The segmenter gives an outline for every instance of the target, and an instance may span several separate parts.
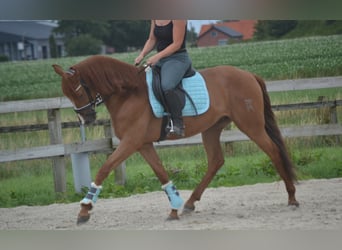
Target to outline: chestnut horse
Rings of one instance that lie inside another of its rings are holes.
[[[53,65],[55,72],[62,77],[62,91],[74,105],[75,109],[82,123],[92,123],[96,118],[95,106],[103,102],[109,111],[116,136],[120,139],[119,145],[102,166],[98,172],[87,195],[81,202],[81,209],[78,216],[78,223],[86,222],[90,217],[89,213],[97,199],[104,180],[113,169],[135,152],[139,152],[151,167],[158,178],[169,198],[171,206],[170,219],[178,219],[178,210],[183,207],[183,212],[195,211],[195,202],[200,200],[202,194],[224,162],[224,158],[220,143],[220,133],[231,121],[264,151],[270,158],[285,184],[288,195],[288,204],[298,206],[295,196],[295,175],[294,170],[271,108],[270,101],[264,81],[259,77],[249,72],[230,66],[219,66],[198,71],[205,79],[210,99],[210,107],[205,113],[197,116],[184,117],[185,131],[185,138],[201,133],[204,146],[207,155],[208,165],[207,171],[203,178],[184,205],[177,190],[169,179],[168,175],[159,158],[153,145],[160,137],[162,119],[154,116],[149,102],[146,75],[142,67],[137,67],[106,56],[92,56],[64,71],[59,65]],[[165,139],[178,139],[174,135]]]

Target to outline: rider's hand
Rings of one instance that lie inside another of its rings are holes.
[[[145,57],[143,55],[140,55],[135,59],[134,63],[135,61],[135,65],[139,65],[143,59]]]
[[[151,56],[151,57],[147,59],[146,64],[150,66],[152,66],[156,64],[157,64],[157,63],[160,59],[158,54],[157,54],[153,56]]]

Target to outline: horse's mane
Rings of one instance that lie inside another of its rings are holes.
[[[91,88],[93,88],[100,93],[105,94],[113,94],[124,95],[133,91],[136,91],[138,87],[144,85],[141,82],[145,74],[140,74],[138,68],[134,66],[124,62],[118,60],[108,56],[95,55],[90,57],[71,67],[79,73],[82,80]]]

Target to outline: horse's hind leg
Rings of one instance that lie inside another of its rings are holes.
[[[295,194],[296,189],[293,182],[294,176],[292,175],[293,167],[288,156],[285,148],[282,149],[273,142],[269,135],[268,135],[262,122],[260,123],[257,122],[258,119],[255,116],[254,125],[249,127],[249,129],[245,126],[241,126],[241,124],[237,123],[236,124],[242,132],[244,132],[252,140],[269,156],[281,178],[282,178],[285,184],[288,195],[288,204],[297,206],[300,204],[296,201]],[[284,144],[279,133],[276,140],[281,141],[282,144]],[[280,151],[283,150],[283,152]]]
[[[287,192],[288,192],[288,204],[298,206],[299,204],[296,200],[295,196],[295,192],[296,190],[294,185],[292,176],[289,173],[286,169],[285,163],[286,164],[282,158],[280,150],[271,139],[269,139],[268,135],[265,133],[260,133],[262,134],[255,138],[252,138],[263,151],[269,156],[278,172],[280,176],[283,180],[285,184]]]
[[[217,172],[221,167],[224,163],[224,159],[220,142],[220,135],[223,128],[231,121],[223,117],[223,119],[217,123],[212,127],[202,133],[202,138],[204,146],[207,156],[208,164],[208,168],[206,173],[202,179],[200,183],[193,192],[190,197],[185,204],[183,213],[194,211],[195,207],[194,202],[199,201],[203,193]]]

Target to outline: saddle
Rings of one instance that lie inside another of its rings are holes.
[[[164,92],[162,89],[161,84],[160,74],[161,68],[157,66],[153,66],[152,69],[152,87],[153,93],[155,97],[160,103],[163,107],[165,111],[164,117],[165,116],[169,114],[168,106],[165,99]],[[181,82],[177,84],[177,86],[175,90],[179,98],[182,100],[183,104],[183,108],[184,108],[185,102],[185,97],[186,95],[189,99],[197,114],[197,112],[196,107],[192,99],[189,94],[185,91],[182,85],[182,80]],[[183,77],[184,80],[184,78],[188,78],[195,75],[196,73],[191,64],[190,66],[185,73]]]
[[[209,98],[205,83],[203,77],[196,71],[195,71],[191,65],[186,72],[181,82],[177,86],[175,90],[176,94],[182,102],[183,109],[182,116],[192,116],[201,114],[205,112],[209,107]],[[161,131],[159,141],[164,140],[166,137],[168,129],[170,126],[170,112],[169,112],[161,85],[160,78],[160,67],[154,66],[150,72],[147,72],[146,77],[148,85],[150,103],[153,111],[156,117],[162,117],[162,122]]]

